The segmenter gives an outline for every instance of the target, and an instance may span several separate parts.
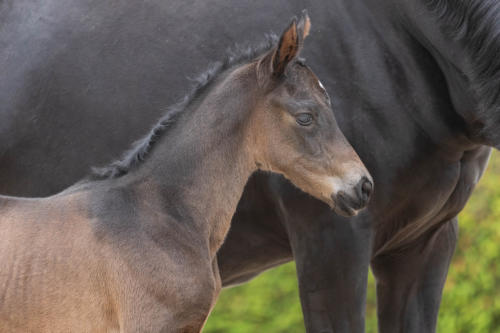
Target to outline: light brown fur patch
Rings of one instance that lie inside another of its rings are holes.
[[[305,39],[309,34],[311,26],[311,22],[309,17],[306,13],[305,18],[303,33],[303,39]]]

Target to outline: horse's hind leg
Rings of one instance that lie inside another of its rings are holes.
[[[377,279],[377,290],[379,333],[398,332],[419,333],[424,332],[428,333],[436,331],[437,318],[443,289],[451,260],[457,240],[458,230],[457,220],[453,219],[427,235],[423,236],[421,241],[411,248],[401,253],[388,254],[375,258],[372,263],[373,272]]]

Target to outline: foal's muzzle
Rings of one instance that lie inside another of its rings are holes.
[[[351,192],[353,193],[348,193],[345,191],[339,191],[336,195],[332,195],[332,199],[335,203],[334,209],[338,214],[349,217],[357,214],[359,210],[365,207],[368,203],[370,198],[373,191],[373,184],[371,180],[364,176],[354,187]]]

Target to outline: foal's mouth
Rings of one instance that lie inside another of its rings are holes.
[[[334,204],[333,209],[338,214],[343,216],[348,217],[356,216],[360,210],[364,208],[367,204],[364,204],[358,200],[355,200],[345,193],[346,192],[341,191],[334,195],[332,193],[332,200]]]

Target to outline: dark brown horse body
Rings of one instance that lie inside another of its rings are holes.
[[[199,332],[216,300],[221,284],[216,255],[229,229],[231,219],[248,178],[257,169],[281,173],[298,186],[338,210],[344,204],[344,213],[354,213],[366,205],[372,186],[368,173],[337,127],[326,93],[315,76],[303,63],[294,60],[310,27],[305,15],[298,24],[294,21],[282,36],[277,46],[259,58],[227,61],[182,108],[171,110],[146,139],[146,147],[140,143],[122,162],[119,169],[114,165],[104,170],[98,180],[82,182],[55,196],[43,199],[0,197],[0,332]],[[140,156],[144,161],[129,163],[128,156]]]

